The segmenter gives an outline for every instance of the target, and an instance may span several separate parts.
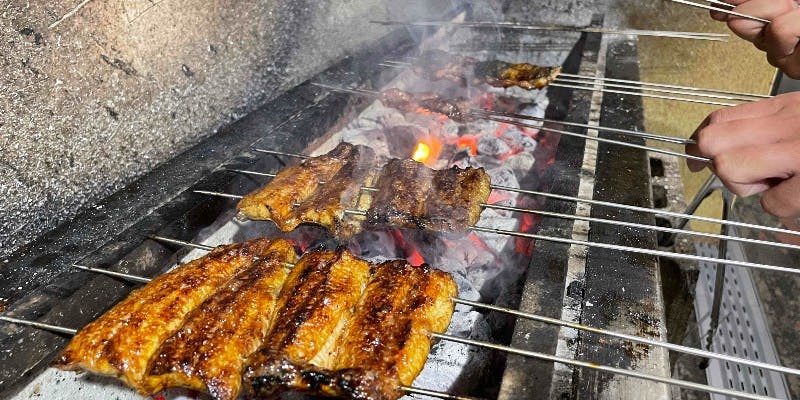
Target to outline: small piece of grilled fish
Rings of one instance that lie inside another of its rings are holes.
[[[251,395],[272,396],[282,391],[296,388],[303,377],[294,375],[288,366],[309,364],[329,368],[333,366],[337,340],[343,331],[369,280],[370,265],[342,249],[335,252],[325,251],[311,252],[304,255],[291,272],[281,292],[276,310],[276,320],[262,347],[249,357],[244,376]]]
[[[356,207],[361,197],[361,188],[369,183],[370,174],[374,167],[375,158],[374,151],[370,147],[341,143],[326,155],[305,159],[297,165],[285,168],[279,172],[275,178],[264,186],[244,196],[237,207],[250,220],[271,220],[284,232],[293,231],[300,223],[311,223],[323,226],[338,237],[347,238],[360,231],[360,220],[347,218],[344,209]]]
[[[146,381],[149,391],[153,392],[177,386],[209,393],[214,398],[220,400],[235,400],[239,394],[245,358],[260,347],[274,319],[274,311],[280,291],[288,274],[287,264],[296,262],[296,255],[293,246],[287,241],[279,239],[273,241],[264,257],[236,274],[199,307],[190,314],[181,328],[162,343],[151,363]]]
[[[218,247],[207,255],[177,268],[154,279],[142,288],[135,291],[103,315],[80,330],[52,364],[56,367],[68,370],[83,370],[97,374],[116,377],[143,394],[152,394],[145,383],[145,375],[150,361],[161,344],[181,327],[187,315],[200,305],[239,270],[250,266],[258,259],[267,255],[272,241],[265,239],[257,239],[246,242]]]
[[[491,191],[490,178],[482,168],[468,168],[462,169],[457,167],[441,170],[433,170],[416,161],[407,159],[392,159],[384,166],[376,185],[378,190],[373,199],[372,206],[368,209],[366,223],[370,226],[380,228],[390,227],[419,229],[441,232],[463,232],[478,221],[481,211],[481,204],[486,202]]]
[[[485,82],[492,86],[505,88],[517,86],[527,90],[544,88],[557,78],[561,71],[561,67],[547,67],[526,63],[520,63],[514,64],[495,60],[493,61],[479,62],[475,64],[474,69],[476,83],[481,82]]]

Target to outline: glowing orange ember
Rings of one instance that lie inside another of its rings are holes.
[[[411,158],[416,161],[421,162],[430,167],[433,167],[437,161],[442,149],[442,143],[433,137],[425,137],[418,142],[412,152]]]

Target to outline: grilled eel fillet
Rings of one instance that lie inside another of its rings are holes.
[[[245,196],[236,207],[251,220],[272,220],[284,233],[292,230],[302,223],[313,223],[323,226],[338,237],[348,238],[361,230],[361,220],[354,218],[345,218],[345,208],[355,208],[364,197],[360,188],[370,183],[370,174],[374,167],[375,158],[374,151],[368,147],[341,142],[335,149],[324,155],[303,160],[300,164],[283,169],[274,179],[261,188]]]
[[[255,395],[270,395],[275,385],[316,394],[354,399],[393,400],[403,395],[401,387],[410,385],[422,369],[431,346],[430,332],[444,332],[448,325],[453,311],[452,297],[457,295],[457,286],[448,274],[428,267],[414,267],[403,261],[390,261],[375,266],[372,277],[341,337],[337,338],[332,363],[308,361],[303,362],[284,360],[264,364],[257,361],[249,366],[246,380]]]
[[[476,82],[485,82],[493,86],[507,88],[513,86],[518,86],[527,90],[543,88],[557,78],[561,71],[561,67],[546,67],[525,63],[521,63],[513,64],[495,60],[493,61],[479,62],[474,65],[474,78]]]
[[[249,391],[260,396],[269,396],[294,387],[291,382],[302,377],[285,373],[295,365],[311,364],[324,368],[333,368],[335,346],[369,280],[370,266],[367,262],[358,259],[348,252],[341,249],[335,252],[314,252],[305,254],[291,272],[281,292],[276,310],[278,317],[261,349],[249,357],[245,373],[245,381],[250,382]]]
[[[200,305],[237,271],[249,266],[257,259],[268,255],[272,241],[265,239],[257,239],[251,241],[218,247],[206,256],[188,263],[154,279],[145,286],[131,293],[128,297],[97,319],[81,329],[53,363],[55,367],[68,370],[83,370],[97,374],[116,377],[145,395],[150,393],[145,381],[148,364],[161,344],[183,325],[186,316]]]
[[[241,384],[241,376],[246,357],[260,347],[275,316],[274,311],[280,291],[288,274],[287,264],[296,262],[295,250],[288,241],[278,239],[272,242],[265,257],[256,261],[249,267],[241,270],[229,280],[211,297],[190,314],[181,328],[162,343],[151,362],[146,382],[150,393],[169,387],[179,386],[209,393],[214,398],[220,400],[232,400],[237,398]]]
[[[481,168],[470,168],[463,169],[456,167],[443,170],[433,170],[418,162],[407,159],[392,159],[384,166],[377,183],[378,190],[367,213],[367,224],[377,227],[415,228],[432,231],[445,232],[462,232],[467,230],[478,221],[481,211],[481,204],[486,202],[491,191],[489,175]]]
[[[469,115],[470,105],[468,100],[461,98],[453,99],[443,98],[434,93],[411,93],[395,88],[392,88],[382,91],[379,99],[385,106],[393,108],[405,113],[413,112],[420,108],[433,112],[443,114],[453,121],[462,123],[471,121],[475,118]]]

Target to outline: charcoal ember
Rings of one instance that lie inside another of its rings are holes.
[[[492,136],[482,136],[478,141],[477,148],[477,152],[482,155],[499,156],[508,153],[512,149],[505,141],[498,137]]]
[[[407,157],[412,153],[417,142],[425,133],[423,129],[414,125],[403,124],[385,128],[385,134],[388,144],[389,154],[394,157],[403,158]]]
[[[526,134],[521,130],[522,128],[512,125],[508,125],[501,135],[500,138],[506,142],[511,148],[528,152],[533,152],[538,144],[535,139],[532,138]]]
[[[530,172],[532,168],[535,163],[535,158],[532,153],[526,152],[521,152],[510,157],[505,160],[504,166],[512,170],[516,177],[523,177]]]
[[[379,128],[385,126],[391,126],[405,124],[405,118],[403,114],[396,109],[387,107],[380,102],[376,101],[366,108],[361,114],[359,118],[354,119],[348,124],[348,128]]]
[[[479,154],[479,155],[473,157],[468,161],[468,166],[478,167],[482,167],[488,170],[494,168],[498,167],[504,163],[502,161],[493,156]]]
[[[482,212],[481,217],[476,225],[484,227],[490,227],[496,229],[508,231],[516,231],[518,225],[518,221],[510,211],[489,209],[486,209]],[[508,235],[483,232],[475,232],[475,235],[492,251],[496,254],[501,253],[508,242],[512,237]],[[474,282],[483,282],[488,279],[492,279],[499,271],[490,271],[491,267],[488,266],[468,267],[470,280]],[[495,263],[489,263],[492,265],[498,265]],[[481,275],[475,277],[472,275]]]

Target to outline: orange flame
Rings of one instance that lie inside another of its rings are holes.
[[[416,161],[423,163],[429,167],[433,167],[437,161],[442,149],[442,143],[432,137],[426,137],[418,141],[412,153],[411,158]]]

